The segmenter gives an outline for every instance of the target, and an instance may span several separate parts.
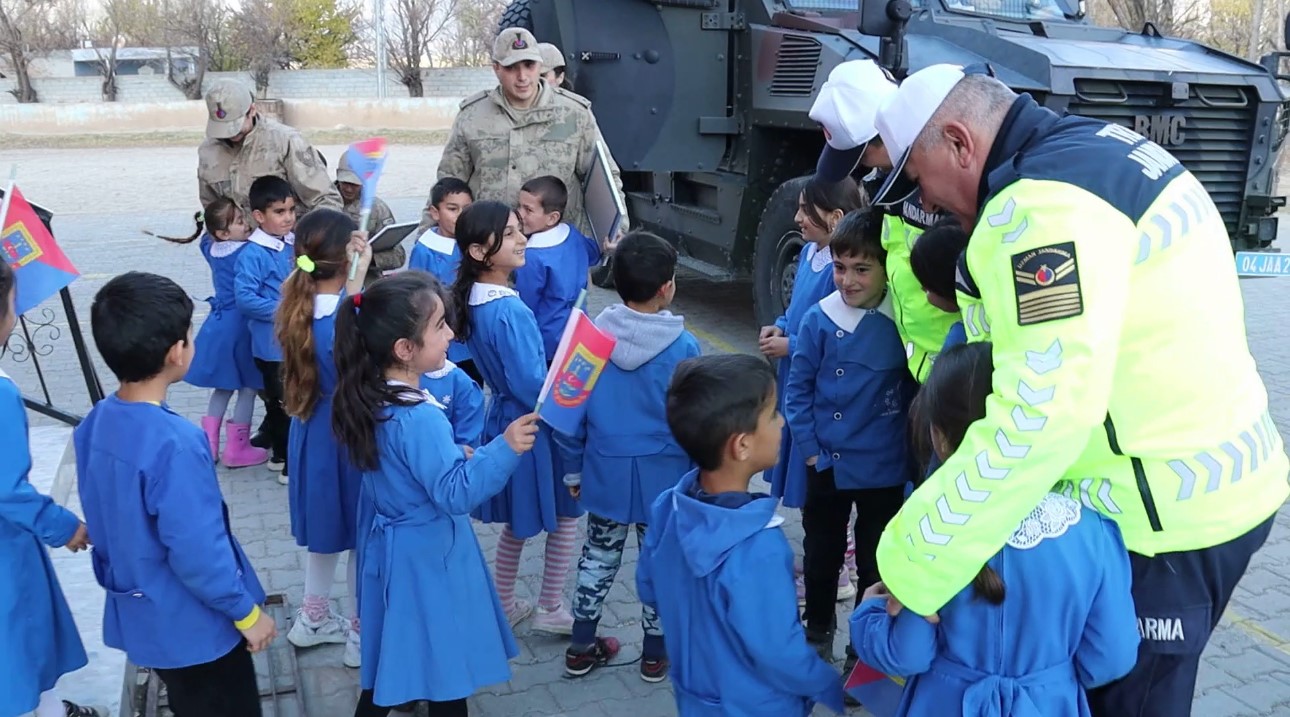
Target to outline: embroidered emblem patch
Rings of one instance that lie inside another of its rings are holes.
[[[225,119],[227,115],[226,111],[222,108],[222,104],[218,103],[217,102],[216,107],[215,115],[217,119]]]
[[[1064,242],[1013,255],[1014,281],[1018,312],[1018,324],[1022,326],[1077,316],[1083,313],[1082,293],[1079,280],[1076,250],[1073,242]]]
[[[526,41],[518,33],[515,39],[511,45],[512,49],[519,50],[527,49],[528,46]]]

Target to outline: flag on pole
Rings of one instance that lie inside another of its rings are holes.
[[[904,688],[903,678],[885,675],[862,662],[857,662],[844,684],[844,690],[875,717],[891,717],[896,715]]]
[[[0,208],[0,256],[14,269],[16,277],[16,312],[20,315],[35,307],[67,286],[78,277],[79,273],[67,258],[30,204],[24,198],[16,186],[11,183]]]
[[[536,411],[542,419],[555,430],[572,435],[576,430],[586,412],[586,401],[611,355],[616,339],[598,328],[575,303],[540,394]]]
[[[387,153],[385,138],[378,137],[353,143],[348,147],[346,156],[351,170],[360,178],[362,187],[360,211],[370,212],[375,198],[376,186],[382,172]]]

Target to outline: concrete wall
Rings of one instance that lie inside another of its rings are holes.
[[[299,70],[275,72],[271,75],[267,96],[276,99],[374,99],[378,97],[375,69],[344,69],[340,70]],[[491,68],[440,68],[423,70],[423,82],[427,97],[463,97],[497,84]],[[32,77],[41,104],[101,103],[101,79],[97,77]],[[170,84],[164,75],[118,76],[118,104],[175,102],[184,100],[182,93]],[[0,106],[18,104],[10,91],[16,84],[12,77],[0,78]],[[407,91],[390,72],[386,75],[387,98],[408,98]],[[224,76],[240,79],[253,89],[254,83],[248,73],[207,73],[206,84]]]
[[[202,132],[207,118],[206,106],[203,101],[169,101],[165,102],[69,103],[61,104],[0,104],[0,134],[38,136],[123,133],[136,134],[159,132]],[[383,100],[369,99],[306,99],[282,101],[282,120],[300,130],[335,130],[340,129],[433,131],[450,129],[462,97],[401,98]]]

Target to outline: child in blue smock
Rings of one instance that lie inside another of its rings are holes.
[[[504,488],[525,453],[533,447],[538,429],[535,414],[522,415],[486,445],[469,452],[457,444],[442,407],[429,395],[415,387],[422,374],[443,366],[453,333],[444,319],[446,302],[436,278],[421,272],[405,272],[380,279],[364,292],[344,298],[337,312],[335,357],[339,376],[332,425],[349,457],[362,470],[360,611],[364,635],[360,683],[362,691],[354,717],[385,717],[391,706],[427,699],[432,717],[466,716],[466,698],[481,687],[510,679],[508,660],[519,653],[490,577],[468,514],[477,505]]]
[[[563,221],[569,194],[564,182],[556,177],[547,175],[531,179],[522,186],[519,197],[519,214],[523,232],[528,238],[524,264],[514,271],[515,288],[523,302],[533,311],[540,329],[546,360],[549,364],[553,359],[574,304],[582,291],[587,287],[590,269],[601,261],[601,247],[597,242],[585,236],[573,224]]]
[[[672,245],[651,233],[632,232],[621,241],[613,268],[615,287],[624,303],[606,307],[595,320],[596,325],[617,340],[609,360],[588,400],[583,424],[574,436],[558,439],[569,448],[564,480],[588,512],[586,538],[578,568],[577,587],[573,603],[573,635],[565,656],[567,675],[581,676],[613,659],[620,647],[617,638],[596,636],[603,603],[620,568],[630,526],[635,523],[638,543],[644,540],[649,508],[658,496],[694,465],[673,437],[666,420],[666,391],[678,362],[701,354],[698,340],[684,328],[684,318],[666,311],[675,296],[677,253]],[[642,605],[644,643],[639,675],[647,682],[661,682],[669,668],[658,616],[652,606]]]
[[[967,247],[970,236],[954,218],[939,221],[918,237],[911,251],[910,260],[912,272],[921,285],[930,305],[948,313],[958,314],[960,310],[957,300],[956,283],[956,267]],[[966,335],[962,320],[953,323],[942,348],[942,352],[953,346],[966,342]]]
[[[95,577],[106,593],[103,627],[105,645],[125,651],[131,664],[152,669],[165,684],[173,713],[242,717],[262,714],[252,654],[267,648],[277,634],[273,619],[260,606],[266,597],[251,564],[232,532],[207,441],[201,430],[165,404],[168,388],[185,377],[194,354],[191,325],[193,305],[185,291],[166,277],[132,271],[109,280],[96,294],[91,309],[92,330],[98,352],[121,384],[117,391],[95,405],[73,434],[79,490],[93,548],[91,555]]]
[[[426,391],[442,405],[453,429],[454,438],[458,445],[475,448],[479,446],[485,423],[484,396],[481,387],[457,365],[448,359],[443,367],[423,374],[420,379],[420,388]]]
[[[371,260],[371,247],[347,214],[321,207],[306,214],[298,224],[294,244],[295,268],[283,286],[276,324],[276,337],[283,349],[284,407],[292,418],[288,447],[288,461],[293,468],[289,491],[290,529],[298,545],[307,549],[303,599],[287,638],[300,649],[323,644],[345,644],[342,660],[347,667],[360,667],[361,655],[356,609],[347,620],[331,609],[329,600],[341,551],[351,551],[348,564],[350,595],[355,596],[355,558],[357,508],[361,474],[333,435],[331,415],[337,376],[333,357],[336,311],[343,295],[361,292]],[[356,253],[359,258],[353,281],[347,281],[351,258]]]
[[[457,223],[457,239],[462,261],[453,290],[454,330],[466,343],[491,392],[482,439],[489,442],[512,421],[534,410],[548,369],[537,322],[532,312],[508,285],[512,273],[526,262],[526,243],[516,211],[497,201],[480,201],[465,209]],[[497,590],[512,627],[534,611],[531,603],[514,597],[520,558],[525,539],[547,532],[543,580],[532,630],[557,635],[571,635],[574,620],[564,604],[564,586],[577,541],[577,520],[583,511],[557,475],[557,458],[550,428],[543,424],[533,451],[524,456],[506,489],[478,507],[473,516],[486,523],[503,523],[494,564]]]
[[[60,677],[87,665],[87,656],[46,547],[66,547],[74,553],[88,546],[87,530],[79,518],[39,492],[27,480],[33,463],[29,448],[27,415],[18,386],[0,369],[0,430],[6,438],[0,442],[0,613],[12,618],[0,621],[0,711],[6,717],[35,713],[35,717],[106,717],[95,710],[59,700],[55,687]],[[7,343],[15,323],[15,274],[7,261],[0,261],[0,347]]]
[[[806,243],[798,259],[798,267],[790,303],[774,325],[762,327],[759,337],[759,348],[765,357],[777,360],[777,383],[782,412],[789,367],[801,319],[810,308],[833,291],[832,256],[829,246],[833,229],[846,213],[868,204],[864,193],[850,176],[835,184],[813,176],[805,183],[798,199],[798,209],[795,219]],[[765,477],[771,485],[771,494],[781,499],[784,507],[801,508],[806,504],[806,471],[805,458],[796,447],[786,424],[778,462]],[[849,571],[839,571],[837,578],[838,598],[844,600],[853,597],[856,591]],[[804,579],[799,575],[797,585],[799,604],[804,604],[805,595]],[[853,565],[855,556],[848,541],[848,568]]]
[[[460,260],[460,253],[457,248],[455,231],[457,218],[473,201],[473,193],[467,183],[455,177],[443,177],[433,185],[422,219],[423,230],[413,247],[407,268],[425,271],[436,276],[443,285],[450,286],[454,283]],[[449,349],[449,360],[460,367],[473,381],[482,386],[483,380],[476,369],[467,347],[463,342],[453,339]]]
[[[1130,562],[1117,525],[1060,493],[1048,493],[1016,529],[1004,548],[983,567],[979,575],[938,613],[939,625],[905,609],[892,618],[880,584],[870,588],[851,618],[851,640],[862,661],[884,673],[908,678],[898,713],[903,717],[939,717],[948,713],[992,717],[1089,717],[1085,691],[1125,676],[1136,663],[1139,635],[1130,588]],[[942,460],[957,448],[970,424],[985,417],[993,370],[988,342],[951,347],[937,359],[918,399],[930,418],[932,443]]]
[[[237,253],[233,285],[236,308],[246,317],[251,335],[251,347],[254,363],[261,373],[266,414],[263,429],[270,443],[269,469],[281,471],[279,482],[285,484],[287,473],[287,447],[290,419],[283,406],[281,365],[282,350],[275,337],[273,326],[282,286],[295,264],[291,246],[294,240],[293,228],[296,220],[294,195],[290,184],[280,177],[265,176],[255,179],[249,190],[249,200],[257,228],[249,237],[249,244]]]
[[[663,623],[675,697],[680,717],[806,717],[817,702],[840,714],[844,710],[840,675],[807,645],[797,610],[793,584],[793,554],[781,527],[785,520],[776,514],[777,501],[769,495],[748,492],[752,476],[775,464],[783,434],[774,374],[759,357],[728,354],[687,359],[677,367],[666,396],[667,421],[675,438],[698,467],[680,477],[679,484],[663,492],[651,506],[647,532],[637,566],[637,588],[642,602],[655,608]]]
[[[220,459],[221,433],[229,402],[236,391],[237,397],[233,418],[227,424],[227,439],[222,458],[225,467],[236,468],[263,464],[269,459],[268,451],[250,445],[250,429],[256,393],[263,389],[263,379],[252,356],[250,331],[246,319],[237,308],[234,296],[234,278],[239,250],[246,247],[250,230],[241,211],[233,200],[223,196],[208,204],[196,218],[197,226],[194,234],[183,239],[154,235],[171,242],[187,244],[200,238],[200,250],[210,269],[215,294],[206,300],[210,306],[210,311],[195,339],[196,353],[184,382],[212,390],[207,412],[200,422],[208,440],[213,458]]]
[[[853,506],[858,513],[853,532],[858,575],[865,585],[878,581],[875,551],[883,529],[902,504],[908,473],[907,409],[917,388],[906,366],[904,344],[893,320],[885,267],[886,253],[881,240],[883,215],[873,209],[849,211],[836,226],[831,239],[832,274],[836,290],[807,310],[801,321],[791,360],[784,401],[786,421],[808,473],[807,498],[802,513],[803,531],[806,635],[825,655],[832,652],[840,569],[843,565],[849,519]]]

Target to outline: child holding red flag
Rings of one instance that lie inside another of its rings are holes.
[[[620,242],[613,267],[615,287],[624,303],[605,308],[596,319],[596,327],[617,338],[610,359],[586,402],[586,413],[570,440],[557,439],[566,450],[564,482],[588,512],[587,534],[578,568],[577,588],[573,602],[573,635],[565,656],[567,675],[583,676],[614,658],[620,648],[616,638],[595,636],[604,600],[620,568],[630,525],[635,524],[638,542],[644,542],[650,505],[694,465],[672,435],[665,412],[667,388],[678,363],[701,353],[697,339],[685,329],[683,318],[666,311],[675,294],[676,249],[656,235],[633,231]],[[645,635],[639,675],[648,683],[664,680],[669,669],[658,615],[652,606],[642,604],[642,622]]]
[[[512,273],[525,263],[526,241],[516,211],[497,201],[482,201],[471,204],[457,220],[456,231],[461,262],[453,289],[454,332],[463,340],[492,393],[486,416],[482,441],[488,441],[500,434],[511,421],[534,410],[548,374],[543,340],[533,313],[508,285]],[[484,522],[505,524],[498,541],[495,575],[499,597],[512,626],[530,615],[534,606],[515,597],[519,560],[526,539],[544,531],[548,533],[542,585],[534,631],[569,636],[574,620],[563,604],[563,590],[577,540],[577,519],[583,511],[557,478],[550,427],[543,425],[532,452],[524,456],[506,489],[478,508],[473,515]]]
[[[1130,562],[1117,525],[1065,495],[1049,492],[1019,525],[1003,549],[983,567],[977,577],[940,611],[937,624],[904,609],[892,617],[880,582],[866,591],[864,601],[851,616],[851,641],[862,662],[889,675],[909,677],[897,714],[901,717],[931,717],[954,713],[990,717],[1022,714],[1049,717],[1087,717],[1090,713],[1084,691],[1111,682],[1128,673],[1137,660],[1139,637],[1130,586]],[[941,460],[956,451],[969,425],[985,416],[993,371],[990,343],[956,345],[939,356],[917,401],[928,416],[933,449]]]

